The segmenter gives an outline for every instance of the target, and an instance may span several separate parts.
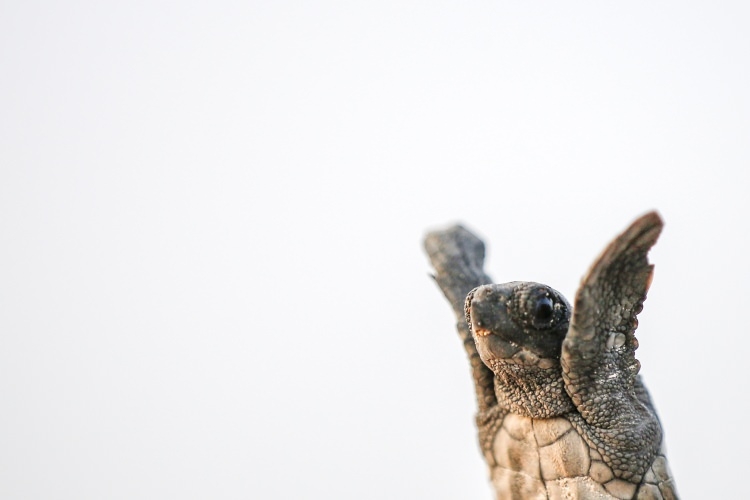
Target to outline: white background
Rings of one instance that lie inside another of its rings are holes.
[[[639,214],[657,208],[668,225],[651,255],[657,272],[638,330],[642,370],[665,426],[672,468],[683,498],[734,498],[748,467],[748,356],[750,65],[750,9],[746,2],[260,1],[238,2],[2,2],[0,19],[0,499],[352,499],[491,498],[486,473],[475,443],[473,387],[449,307],[431,280],[420,240],[427,229],[461,220],[489,242],[488,270],[497,281],[531,280],[549,283],[572,300],[578,281],[603,246]]]

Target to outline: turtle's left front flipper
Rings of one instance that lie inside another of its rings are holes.
[[[648,263],[647,253],[656,241],[663,226],[661,219],[654,211],[638,219],[606,248],[583,279],[576,296],[571,324],[562,346],[561,363],[566,389],[580,413],[592,446],[598,450],[618,478],[639,482],[658,452],[662,437],[660,425],[653,409],[643,404],[637,396],[635,386],[640,364],[634,357],[638,343],[634,333],[637,327],[636,315],[641,311],[651,281],[653,266]]]

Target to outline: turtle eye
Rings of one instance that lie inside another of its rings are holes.
[[[569,320],[568,305],[564,298],[556,291],[544,285],[526,282],[522,282],[514,289],[512,298],[507,304],[507,310],[513,321],[524,330],[549,331],[554,335],[564,337],[567,331]]]
[[[547,296],[543,296],[538,299],[535,304],[533,310],[533,314],[536,321],[543,322],[548,322],[552,319],[554,310],[554,304],[552,300]]]

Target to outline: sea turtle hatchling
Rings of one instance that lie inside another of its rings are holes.
[[[477,423],[480,444],[498,499],[677,499],[664,451],[662,430],[647,391],[638,375],[640,365],[633,353],[639,345],[634,334],[651,279],[653,266],[648,263],[647,254],[662,229],[662,221],[654,211],[639,218],[604,250],[580,283],[573,309],[561,294],[546,285],[529,282],[493,283],[483,271],[484,243],[460,225],[426,235],[425,246],[436,272],[435,278],[457,315],[458,329],[471,363],[478,403]]]

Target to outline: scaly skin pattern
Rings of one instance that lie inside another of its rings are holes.
[[[428,234],[424,244],[436,271],[435,279],[454,309],[459,333],[470,361],[478,402],[477,424],[480,446],[498,499],[677,499],[674,483],[667,463],[660,423],[638,373],[640,366],[634,354],[638,344],[634,334],[653,271],[646,255],[660,233],[662,222],[655,212],[639,218],[604,250],[582,281],[572,308],[560,293],[545,285],[529,282],[493,283],[483,271],[484,244],[461,225]]]

